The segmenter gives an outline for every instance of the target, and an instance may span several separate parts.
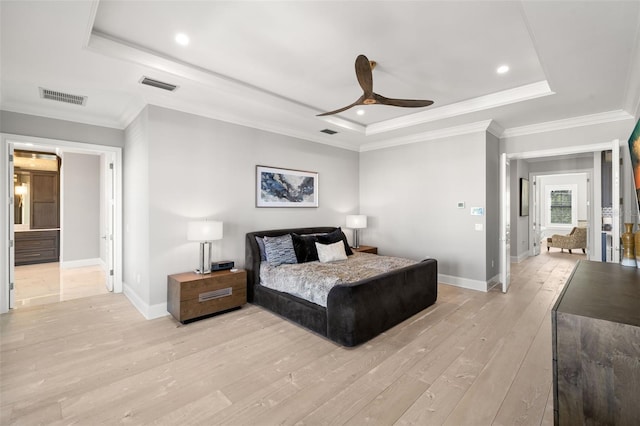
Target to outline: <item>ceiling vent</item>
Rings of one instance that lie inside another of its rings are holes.
[[[325,133],[329,135],[333,135],[339,132],[329,129],[324,129],[320,131],[323,133]]]
[[[157,80],[144,76],[140,79],[139,83],[150,86],[173,92],[174,91],[178,88],[178,86],[173,84],[168,83]]]
[[[87,96],[76,95],[47,89],[40,87],[39,90],[41,98],[46,99],[77,105],[86,106]]]

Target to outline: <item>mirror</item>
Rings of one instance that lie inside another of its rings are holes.
[[[30,219],[30,196],[31,192],[30,183],[30,173],[16,172],[14,175],[14,218],[15,230],[25,230],[29,229]]]

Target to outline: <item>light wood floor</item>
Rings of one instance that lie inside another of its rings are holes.
[[[108,294],[49,305],[21,309],[1,316],[0,424],[54,424],[265,425],[280,424],[473,425],[552,425],[552,394],[550,309],[577,260],[585,256],[551,251],[512,266],[512,289],[505,295],[497,290],[483,293],[440,284],[438,303],[360,347],[345,349],[255,306],[247,305],[240,310],[182,326],[169,317],[146,321],[121,294]]]
[[[14,308],[18,309],[23,307],[41,305],[107,293],[105,282],[105,272],[100,265],[62,269],[59,262],[52,262],[30,265],[15,266],[15,299]]]

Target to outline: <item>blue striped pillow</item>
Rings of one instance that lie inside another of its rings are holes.
[[[266,259],[269,264],[273,266],[278,266],[282,264],[298,264],[292,238],[290,234],[286,234],[278,237],[271,237],[265,236],[264,240]]]

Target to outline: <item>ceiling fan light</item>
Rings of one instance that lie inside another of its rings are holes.
[[[356,112],[356,114],[360,116],[365,115],[365,110],[363,109],[358,109]]]

